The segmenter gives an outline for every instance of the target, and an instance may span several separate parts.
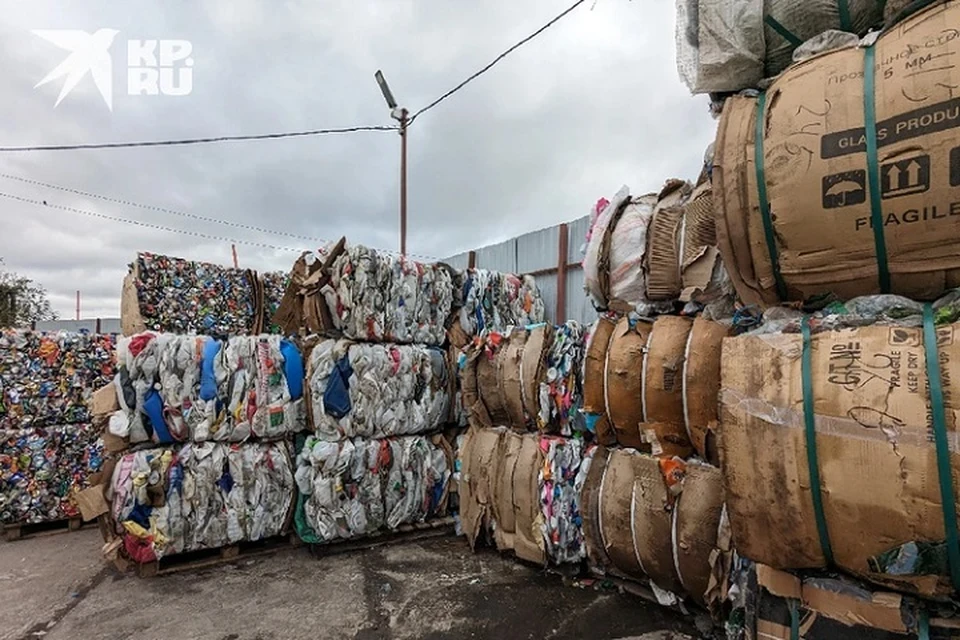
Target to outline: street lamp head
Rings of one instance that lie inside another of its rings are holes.
[[[384,98],[388,106],[391,110],[395,110],[398,105],[382,73],[379,69],[375,74],[375,78],[380,88]]]

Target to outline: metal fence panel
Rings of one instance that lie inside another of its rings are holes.
[[[569,223],[567,260],[568,264],[579,263],[582,259],[581,249],[586,239],[586,234],[589,228],[590,220],[590,216],[585,216]]]
[[[559,244],[560,230],[558,225],[531,233],[525,234],[516,238],[517,248],[517,267],[518,273],[528,273],[557,267],[558,262],[557,255]]]
[[[481,248],[476,251],[476,267],[484,269],[498,271],[506,273],[517,273],[517,248],[516,239],[512,239],[505,242]]]

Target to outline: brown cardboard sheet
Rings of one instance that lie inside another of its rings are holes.
[[[542,537],[541,528],[542,519],[539,495],[539,471],[543,463],[542,454],[539,445],[539,436],[535,434],[523,434],[514,474],[514,501],[516,530],[514,544],[516,554],[519,558],[533,563],[542,564],[546,563],[545,544]]]
[[[672,316],[661,316],[654,322],[642,363],[642,378],[643,434],[653,454],[675,455],[686,459],[693,452],[684,422],[683,401],[683,389],[684,359],[687,341],[693,323],[687,318]]]
[[[640,429],[640,424],[643,420],[642,393],[642,370],[643,354],[651,329],[651,324],[644,322],[638,322],[631,328],[628,319],[624,318],[617,323],[613,333],[607,355],[605,382],[607,410],[619,444],[626,447],[643,448],[645,444]]]
[[[715,442],[718,419],[722,341],[729,333],[729,327],[699,317],[694,320],[687,342],[683,376],[683,397],[684,419],[690,441],[700,456],[715,465],[719,464]]]
[[[519,434],[508,432],[501,438],[497,455],[497,471],[494,481],[494,487],[493,516],[496,522],[495,535],[496,546],[501,551],[513,549],[516,526],[516,518],[514,504],[515,471],[522,442],[522,438]]]
[[[723,506],[722,476],[720,470],[709,465],[688,464],[682,490],[674,511],[675,544],[673,550],[677,572],[684,590],[699,604],[707,606],[705,595],[708,589],[711,573],[711,555],[718,546],[718,532]]]

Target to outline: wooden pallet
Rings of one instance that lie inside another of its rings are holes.
[[[316,557],[321,557],[360,550],[364,550],[390,544],[395,544],[453,535],[455,534],[455,517],[445,517],[429,520],[424,522],[403,524],[395,530],[382,529],[360,537],[345,539],[339,539],[321,543],[314,543],[309,545],[310,552]]]
[[[209,568],[277,552],[284,549],[300,546],[300,540],[293,534],[276,536],[258,541],[245,541],[217,548],[185,552],[164,557],[156,561],[143,564],[134,564],[137,574],[144,578]],[[129,562],[124,561],[122,566],[118,564],[118,569],[124,570]]]
[[[20,523],[4,525],[3,530],[5,539],[10,542],[18,540],[59,534],[61,533],[77,531],[85,527],[95,526],[95,522],[85,524],[80,516],[75,517],[36,523]]]

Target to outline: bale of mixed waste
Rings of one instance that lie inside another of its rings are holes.
[[[793,66],[757,97],[737,96],[726,101],[716,140],[713,182],[718,241],[723,261],[741,299],[748,304],[773,305],[780,301],[801,301],[831,293],[842,299],[874,293],[894,293],[926,301],[960,284],[960,209],[957,180],[960,110],[952,87],[960,85],[955,67],[937,62],[960,54],[960,39],[950,35],[960,19],[960,1],[935,3],[880,35],[875,44],[833,51]]]
[[[585,372],[584,393],[592,402],[585,404],[588,426],[607,440],[656,454],[676,455],[686,458],[695,451],[704,459],[715,460],[714,432],[717,424],[716,400],[719,387],[720,345],[729,328],[702,318],[692,319],[676,316],[661,316],[653,322],[621,319],[614,325],[611,319],[598,319],[594,334],[609,336],[606,346],[594,340],[588,352],[589,371]]]
[[[297,458],[296,482],[300,492],[296,517],[297,534],[307,543],[322,543],[366,535],[383,528],[395,530],[402,524],[420,522],[445,514],[454,462],[453,450],[442,435],[430,436],[409,436],[381,439],[354,438],[333,442],[311,436],[307,438]]]
[[[109,519],[114,528],[112,532],[122,541],[123,555],[138,563],[147,563],[177,553],[220,547],[239,542],[260,540],[283,534],[289,527],[294,502],[295,488],[289,444],[283,441],[268,443],[247,442],[242,444],[192,443],[128,452],[116,461],[105,496],[109,506]]]
[[[307,388],[311,401],[312,425],[318,438],[331,441],[352,437],[377,438],[428,433],[438,430],[448,422],[455,374],[444,350],[434,346],[363,343],[344,340],[325,340],[316,345],[311,352],[307,374]]]
[[[734,542],[741,555],[781,570],[835,567],[890,588],[931,596],[957,592],[960,551],[956,536],[956,488],[960,475],[960,458],[953,439],[956,423],[954,400],[960,392],[954,364],[960,356],[958,336],[960,309],[955,293],[934,305],[926,306],[894,296],[862,298],[831,306],[813,317],[788,318],[774,323],[776,329],[727,338],[723,343],[720,403],[721,419],[720,450]]]
[[[677,458],[657,458],[629,449],[607,449],[600,447],[593,455],[583,481],[581,503],[586,552],[590,562],[599,570],[620,577],[649,583],[659,602],[667,606],[678,603],[688,596],[701,605],[707,605],[707,592],[713,571],[711,557],[717,549],[723,508],[722,475],[717,468],[701,463],[685,463]]]
[[[475,340],[460,356],[460,380],[472,424],[482,427],[507,426],[520,431],[535,430],[571,435],[581,424],[579,413],[582,390],[581,379],[584,331],[578,323],[570,322],[557,328],[547,324],[530,325],[524,328],[514,328],[509,334],[489,333]]]
[[[519,433],[504,428],[486,429],[471,428],[459,453],[463,472],[460,494],[462,527],[473,547],[481,539],[491,539],[500,551],[512,551],[518,558],[537,564],[576,564],[586,557],[583,535],[580,496],[589,462],[589,450],[582,439]]]
[[[205,336],[145,332],[118,340],[117,353],[119,372],[112,383],[118,408],[107,418],[107,432],[134,445],[141,442],[168,443],[190,441],[242,441],[250,437],[277,438],[302,431],[305,427],[303,392],[304,367],[298,345],[277,335],[241,336],[220,340]]]
[[[83,333],[7,330],[0,333],[0,429],[10,430],[60,426],[69,424],[90,422],[88,403],[94,391],[109,382],[115,374],[115,336]]]
[[[882,26],[884,14],[883,3],[871,0],[677,0],[676,42],[678,72],[691,93],[734,92],[758,86],[762,80],[776,76],[791,64],[794,50],[803,43],[829,30],[838,30],[864,36],[870,28]]]

